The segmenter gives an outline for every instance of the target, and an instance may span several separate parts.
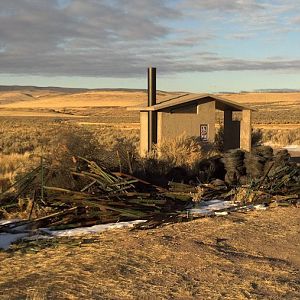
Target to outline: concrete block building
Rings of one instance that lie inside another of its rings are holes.
[[[206,94],[183,94],[160,103],[156,103],[156,68],[148,68],[148,105],[143,107],[132,107],[131,110],[136,110],[140,111],[140,154],[143,156],[152,149],[153,143],[158,145],[164,140],[172,139],[182,134],[199,138],[205,142],[214,142],[215,135],[216,110],[224,111],[224,146],[225,150],[237,148],[243,149],[247,151],[251,151],[251,108],[240,104],[214,95]],[[241,121],[234,121],[232,117],[234,111],[239,111],[242,115]]]

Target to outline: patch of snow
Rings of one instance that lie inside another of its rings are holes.
[[[268,208],[263,204],[256,204],[258,205],[254,205],[253,208],[257,210],[265,210]]]
[[[228,212],[224,211],[222,212],[215,212],[215,215],[218,216],[224,216],[228,215]]]
[[[21,221],[26,221],[28,220],[16,219],[12,219],[8,220],[0,220],[0,226],[6,225],[10,225],[6,227],[10,228],[13,227],[13,229],[14,231],[23,232],[28,230],[28,224],[27,224]],[[11,224],[12,226],[10,226]]]
[[[300,153],[300,145],[288,145],[284,147],[283,148],[289,151],[297,151],[298,152],[299,151]]]
[[[9,249],[10,245],[15,242],[19,240],[28,236],[28,233],[14,233],[16,234],[8,233],[0,233],[0,249],[4,249],[5,250]]]
[[[0,220],[0,226],[3,225],[14,223],[22,220],[18,219],[11,219],[9,220]]]
[[[236,207],[237,205],[231,201],[215,200],[210,200],[208,201],[204,201],[197,204],[192,208],[188,210],[188,213],[193,214],[202,214],[207,215],[212,214],[216,214],[217,211],[219,215],[222,215],[218,211],[229,208]]]
[[[108,230],[124,228],[128,228],[132,227],[136,224],[138,224],[146,221],[144,220],[135,220],[133,221],[123,222],[104,224],[95,225],[90,227],[81,227],[72,229],[62,230],[52,230],[45,228],[40,230],[52,236],[60,237],[64,237],[79,236],[83,235],[100,233]]]
[[[21,239],[26,240],[47,239],[55,237],[65,237],[80,236],[84,235],[100,233],[108,230],[126,228],[130,228],[139,223],[146,222],[146,220],[133,220],[135,221],[122,222],[105,224],[101,224],[88,227],[81,227],[72,229],[60,230],[51,230],[48,228],[43,228],[39,229],[39,234],[33,234],[36,232],[24,231],[26,225],[15,227],[14,230],[18,232],[14,233],[0,233],[0,249],[7,250],[11,244]],[[1,220],[0,225],[11,224],[21,220]]]
[[[284,146],[281,144],[269,142],[265,142],[267,143],[262,144],[266,146],[271,146],[274,150],[285,149],[287,149],[289,151],[300,151],[300,145],[290,144],[292,145],[286,145]]]

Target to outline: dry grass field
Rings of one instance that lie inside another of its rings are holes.
[[[7,253],[0,252],[1,267],[0,272],[0,298],[4,300],[19,299],[146,299],[178,299],[182,300],[195,299],[256,299],[271,300],[288,299],[292,300],[300,298],[299,215],[299,209],[290,207],[251,212],[246,214],[238,213],[223,217],[201,219],[186,223],[176,224],[153,230],[141,231],[130,231],[124,230],[112,231],[93,236],[88,236],[79,240],[63,240],[24,247],[20,245],[17,249]]]
[[[0,179],[13,181],[15,172],[19,167],[22,154],[29,153],[35,157],[39,156],[42,147],[51,147],[57,141],[57,137],[64,128],[73,128],[73,131],[88,131],[106,148],[116,148],[116,139],[134,147],[138,146],[139,132],[139,113],[134,111],[126,111],[127,106],[146,104],[147,98],[146,90],[94,90],[51,88],[21,87],[0,87],[0,151],[11,166],[15,165],[15,168],[11,167],[9,172],[0,165]],[[262,142],[280,147],[289,144],[300,144],[300,93],[241,93],[239,94],[221,94],[222,97],[252,106],[258,110],[253,113],[253,128],[262,135]],[[163,101],[182,94],[158,91],[158,102]],[[31,166],[37,159],[29,160],[25,154],[23,160]],[[14,154],[19,154],[17,161]]]
[[[293,105],[299,104],[300,98],[300,92],[291,92],[287,93],[287,92],[278,93],[274,92],[270,93],[266,92],[266,93],[262,92],[258,93],[253,92],[245,93],[221,94],[219,95],[230,100],[235,101],[246,104],[246,103],[250,104],[251,103],[265,104],[276,103],[284,105],[284,104]]]
[[[124,108],[130,106],[138,106],[146,103],[147,99],[146,91],[140,90],[79,90],[61,89],[33,89],[21,89],[10,91],[8,90],[0,91],[0,115],[10,116],[27,116],[64,117],[87,116],[94,117],[100,114],[104,108],[106,116],[113,116],[114,113],[110,114],[107,110],[109,108]],[[219,94],[223,97],[240,103],[247,104],[258,110],[253,116],[255,124],[299,124],[300,120],[300,93],[240,93],[238,94]],[[158,91],[158,102],[183,94]],[[130,113],[135,116],[135,121],[138,122],[138,114]]]
[[[85,126],[97,133],[97,128],[105,123],[131,123],[137,129],[139,121],[139,112],[127,111],[125,107],[145,104],[147,100],[147,96],[146,91],[140,90],[89,90],[53,88],[36,88],[32,87],[5,88],[0,89],[0,120],[7,120],[14,118],[15,124],[19,120],[23,123],[26,119],[30,124],[36,117],[39,121],[43,120],[45,127],[52,127],[51,123],[59,121],[71,123],[75,122],[81,126]],[[300,136],[300,93],[241,93],[237,94],[220,94],[222,97],[245,104],[249,105],[258,110],[253,113],[253,126],[255,130],[261,130],[264,142],[283,146],[289,143],[299,144]],[[173,93],[158,91],[158,102],[163,101],[181,94],[175,92]],[[217,114],[217,121],[222,118],[221,114]],[[131,125],[123,127],[128,129]],[[29,124],[28,128],[33,128]]]
[[[230,100],[249,105],[250,106],[258,110],[258,111],[253,114],[254,124],[260,124],[263,126],[266,124],[289,124],[299,126],[296,124],[300,124],[300,93],[241,93],[237,94],[222,94],[221,96]]]
[[[60,90],[57,94],[52,90],[47,94],[44,89],[40,95],[36,90],[34,94],[29,91],[11,92],[6,91],[1,93],[0,89],[0,103],[1,107],[18,109],[21,108],[58,108],[71,107],[75,108],[90,107],[97,107],[134,106],[144,104],[147,98],[147,94],[142,90],[138,91],[134,90],[93,90],[81,92],[67,93],[62,93]],[[163,101],[171,97],[178,95],[179,93],[157,92],[158,101]]]
[[[0,299],[191,299],[300,299],[299,252],[299,213],[297,208],[291,207],[244,214],[234,214],[224,217],[203,219],[146,231],[122,231],[109,232],[76,240],[54,240],[49,243],[40,243],[32,245],[20,245],[12,252],[0,252]],[[40,164],[40,155],[67,148],[70,154],[84,154],[91,148],[94,155],[100,155],[108,160],[107,152],[115,156],[120,147],[134,152],[139,143],[139,112],[127,111],[126,107],[146,103],[147,96],[145,91],[116,90],[80,90],[45,88],[0,88],[0,191],[15,181],[16,177]],[[292,143],[300,145],[300,93],[245,93],[220,95],[225,98],[253,106],[259,110],[253,114],[253,128],[261,131],[263,141],[283,146]],[[158,92],[158,100],[162,101],[180,94],[176,93]]]

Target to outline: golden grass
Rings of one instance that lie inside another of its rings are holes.
[[[3,172],[11,172],[16,164],[21,165],[30,158],[30,154],[31,153],[27,152],[23,154],[19,154],[15,153],[7,155],[3,154],[0,154],[0,170]]]
[[[61,118],[88,117],[92,118],[91,122],[103,120],[105,122],[124,122],[125,120],[129,122],[139,122],[138,112],[126,112],[125,108],[129,106],[139,106],[147,103],[147,95],[145,91],[126,91],[122,90],[108,91],[99,91],[93,90],[81,92],[75,91],[64,91],[42,90],[25,90],[21,92],[0,92],[0,115],[7,116],[40,117],[56,117]],[[253,113],[253,124],[260,124],[272,123],[283,124],[295,124],[300,122],[300,93],[242,93],[238,94],[220,94],[225,98],[238,102],[247,104],[259,110]],[[168,99],[179,95],[180,93],[163,92],[159,91],[157,95],[158,102],[164,101]],[[121,113],[125,117],[120,117]]]
[[[23,154],[14,153],[6,155],[7,154],[0,154],[0,192],[2,192],[6,190],[14,181],[15,177],[19,174],[24,172],[28,167],[33,164],[34,159],[29,152],[27,152]]]
[[[300,266],[299,253],[299,211],[293,208],[262,212],[254,212],[248,215],[236,214],[223,218],[198,220],[187,224],[177,224],[153,231],[137,232],[119,231],[107,233],[75,241],[52,243],[53,247],[39,250],[35,253],[34,247],[28,252],[0,253],[0,299],[181,299],[298,299],[300,295],[296,270]],[[82,113],[87,111],[87,106],[127,105],[146,101],[146,94],[141,92],[125,92],[102,92],[103,99],[99,100],[101,92],[79,93],[75,95],[58,95],[54,93],[34,94],[35,100],[21,102],[15,93],[11,108],[29,104],[38,107],[53,107],[63,108],[69,105]],[[116,149],[118,141],[124,142],[124,132],[128,137],[129,144],[138,144],[138,124],[130,121],[136,117],[128,117],[129,122],[125,123],[121,117],[124,112],[102,107],[105,119],[100,111],[96,119],[81,120],[80,126],[93,130],[96,137],[108,149]],[[62,128],[61,124],[30,122],[19,123],[4,123],[0,129],[4,136],[11,130],[7,143],[15,136],[21,137],[25,127],[28,136],[27,140],[17,142],[21,144],[40,136],[44,128],[57,127]],[[13,178],[17,166],[29,161],[29,155],[25,154],[0,156],[0,164],[5,178]],[[268,99],[266,95],[231,95],[237,99],[230,100],[265,105],[277,101],[273,92]],[[184,143],[179,144],[178,148],[165,149],[172,158],[180,162],[194,159],[194,153],[186,153],[195,147],[187,149]],[[297,103],[298,92],[292,100],[279,93],[281,104]],[[108,125],[100,120],[123,123]],[[89,117],[97,111],[88,110]],[[291,123],[283,128],[290,128]],[[39,142],[32,144],[37,147]],[[51,133],[47,132],[52,140]]]
[[[243,214],[234,214],[224,217],[202,219],[186,223],[176,224],[155,230],[137,231],[118,230],[74,240],[53,241],[52,246],[40,249],[30,245],[24,252],[0,253],[1,266],[0,271],[0,291],[1,299],[126,299],[244,299],[299,299],[300,294],[298,270],[300,266],[299,251],[299,214],[298,209],[289,207]]]
[[[62,118],[84,118],[87,116],[75,115],[66,114],[59,112],[46,112],[34,110],[28,110],[28,111],[21,109],[1,109],[0,111],[0,115],[4,117],[6,116],[13,117],[43,117]]]
[[[167,162],[171,166],[183,166],[187,167],[191,169],[202,159],[217,154],[212,145],[206,146],[206,147],[194,138],[188,137],[185,133],[173,139],[166,139],[161,142],[159,146],[155,148],[153,152],[148,156],[155,157],[160,160]]]
[[[296,145],[300,145],[300,127],[293,129],[259,129],[261,130],[263,139],[262,139],[264,143],[272,145],[281,147],[279,146]]]
[[[147,103],[147,94],[143,91],[95,91],[75,92],[47,91],[41,90],[39,96],[39,91],[25,90],[21,92],[0,92],[0,115],[5,116],[44,117],[70,118],[79,117],[89,117],[91,122],[115,122],[117,123],[126,121],[131,122],[139,122],[138,112],[129,112],[124,109],[129,106],[139,106]],[[300,124],[300,93],[241,93],[239,94],[222,94],[223,97],[234,101],[247,104],[259,110],[253,113],[253,124]],[[180,94],[158,91],[158,102],[166,100]]]
[[[234,101],[242,103],[269,103],[273,102],[282,103],[286,105],[293,104],[299,104],[300,102],[300,92],[295,92],[297,93],[249,93],[227,94],[220,94],[220,96],[228,99]]]
[[[77,107],[112,106],[128,106],[145,104],[147,101],[147,93],[144,91],[105,90],[101,91],[93,90],[81,92],[73,92],[63,93],[62,91],[44,90],[27,90],[25,89],[21,91],[0,91],[0,105],[4,107],[15,108],[35,108],[39,107],[46,108]],[[299,104],[300,100],[300,93],[254,93],[248,93],[226,94],[217,94],[230,100],[242,103],[253,103],[260,104],[281,103],[285,105],[295,104]],[[175,92],[162,92],[158,91],[157,96],[158,102],[163,101],[180,94]]]
[[[1,107],[10,108],[59,108],[70,107],[74,108],[81,107],[104,107],[108,106],[112,107],[117,106],[135,106],[145,104],[147,101],[147,95],[145,92],[107,91],[90,91],[90,92],[56,95],[45,96],[37,98],[24,99],[22,98],[18,101],[14,101],[10,103],[0,103]],[[168,98],[173,94],[169,93],[162,93],[158,92],[158,102]]]
[[[33,151],[41,146],[40,136],[46,136],[49,145],[56,141],[52,138],[59,133],[64,127],[73,124],[79,129],[84,128],[93,133],[96,138],[106,149],[114,151],[114,156],[119,144],[123,141],[127,144],[126,150],[131,143],[130,149],[137,148],[139,136],[139,112],[126,111],[125,105],[139,105],[147,102],[147,93],[142,91],[99,91],[69,92],[46,90],[25,90],[21,92],[0,92],[0,116],[3,117],[0,124],[2,151],[6,153]],[[222,97],[239,102],[250,104],[260,110],[253,113],[253,129],[262,129],[263,139],[266,143],[275,142],[283,147],[287,143],[294,143],[300,139],[297,129],[299,129],[300,123],[299,93],[247,93],[243,94],[227,94]],[[165,143],[159,151],[164,152],[166,159],[176,165],[191,164],[204,154],[193,150],[195,146],[189,145],[190,149],[186,148],[182,142],[176,141],[177,145]],[[179,94],[158,92],[158,102]],[[12,176],[6,172],[5,178]]]
[[[89,126],[101,126],[115,128],[122,130],[140,129],[140,123],[112,123],[96,122],[77,122],[78,125]]]
[[[253,126],[252,127],[256,129],[271,129],[275,130],[286,129],[296,129],[300,128],[300,123],[298,124],[253,124]]]

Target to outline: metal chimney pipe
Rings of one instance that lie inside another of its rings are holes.
[[[153,148],[153,144],[157,144],[157,112],[155,111],[149,111],[148,114],[148,151],[151,151]],[[156,105],[156,68],[154,68],[150,67],[149,69],[148,67],[148,106],[151,106]]]
[[[156,68],[150,67],[148,69],[148,106],[151,106],[156,104]]]

